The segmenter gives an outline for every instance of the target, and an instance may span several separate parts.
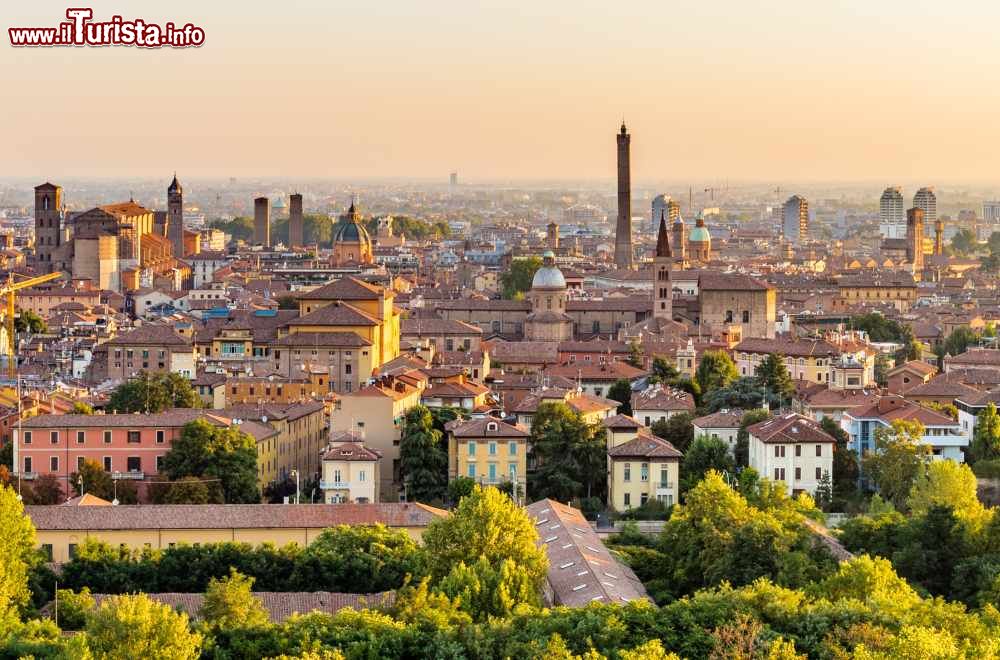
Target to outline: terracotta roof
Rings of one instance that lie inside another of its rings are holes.
[[[982,391],[972,387],[963,383],[942,378],[937,377],[906,390],[905,395],[908,398],[925,397],[947,397],[951,398],[970,397],[977,397]]]
[[[802,415],[795,413],[787,413],[787,414],[757,423],[748,427],[748,434],[765,443],[781,443],[786,444],[809,443],[835,443],[836,439],[822,430],[818,423]]]
[[[623,361],[615,361],[603,363],[585,362],[576,361],[557,365],[551,365],[545,368],[545,374],[555,376],[561,376],[572,379],[579,379],[589,381],[616,381],[620,379],[635,380],[645,376],[648,372],[642,369],[638,369]]]
[[[789,357],[822,357],[826,358],[839,356],[841,352],[839,348],[824,340],[789,338],[779,338],[774,339],[758,338],[748,338],[740,342],[733,350],[737,352],[758,353],[768,354],[773,353]]]
[[[956,400],[973,407],[985,407],[991,402],[995,405],[1000,405],[1000,390],[995,390],[984,392],[977,390],[972,390],[971,392],[956,397]]]
[[[854,408],[844,413],[855,419],[869,419],[876,418],[888,423],[895,420],[916,420],[927,426],[957,426],[956,422],[949,417],[936,412],[896,395],[882,396],[877,402],[866,407]]]
[[[288,335],[273,342],[277,346],[300,347],[353,347],[358,348],[373,345],[370,341],[353,332],[348,331],[340,332],[299,332]]]
[[[124,217],[149,214],[153,212],[132,201],[119,203],[99,206],[98,209],[114,216]]]
[[[644,426],[631,416],[620,414],[616,414],[601,421],[602,425],[610,429],[639,429]]]
[[[631,406],[633,410],[653,410],[672,411],[677,410],[694,412],[695,406],[694,399],[690,393],[657,384],[647,388],[641,392],[633,393],[631,397]]]
[[[924,375],[932,375],[938,372],[936,367],[928,363],[921,360],[910,360],[888,371],[886,375],[891,376],[904,371],[908,371]]]
[[[989,365],[990,366],[1000,366],[1000,350],[994,349],[971,348],[965,352],[955,356],[948,355],[944,359],[945,363],[949,365],[966,365],[972,367]]]
[[[322,456],[322,460],[327,461],[339,461],[360,462],[379,461],[381,457],[380,453],[364,446],[363,442],[342,442],[334,440],[331,442],[336,442],[336,446],[328,446]]]
[[[613,458],[682,458],[683,454],[669,442],[650,433],[640,433],[636,438],[608,450],[608,455]]]
[[[230,419],[214,412],[197,409],[183,409],[179,408],[158,413],[100,414],[89,415],[79,414],[67,414],[59,415],[49,414],[35,416],[24,420],[21,425],[25,429],[46,428],[118,428],[179,427],[197,419],[203,419],[217,425],[229,425]]]
[[[742,419],[746,411],[741,409],[732,409],[730,410],[723,410],[693,419],[691,423],[701,429],[712,428],[739,428],[742,423]]]
[[[291,320],[288,325],[322,325],[375,326],[381,324],[379,320],[346,303],[336,301],[303,316]]]
[[[172,326],[161,324],[146,324],[129,332],[118,336],[105,343],[111,346],[137,346],[190,347],[191,341],[177,333]]]
[[[533,520],[538,531],[538,545],[544,548],[549,562],[547,580],[553,594],[554,604],[570,607],[583,607],[593,602],[611,604],[648,599],[644,588],[631,569],[616,560],[604,545],[580,511],[546,498],[530,505],[525,509]]]
[[[758,290],[762,291],[773,288],[763,281],[748,275],[737,273],[725,273],[706,271],[699,276],[698,281],[700,290]]]
[[[380,523],[390,527],[425,527],[433,520],[448,515],[444,511],[418,503],[395,503],[367,504],[345,503],[340,504],[269,505],[265,504],[189,505],[125,505],[114,507],[72,507],[29,505],[24,509],[37,529],[46,531],[61,530],[202,529],[245,529],[324,528],[342,524],[353,525],[366,525]]]
[[[447,429],[450,434],[457,438],[486,438],[490,437],[507,438],[526,438],[530,435],[526,429],[519,425],[514,425],[492,418],[480,418],[467,420],[456,420],[450,423]]]
[[[338,279],[311,291],[296,296],[296,300],[378,300],[384,290],[380,287],[349,276]]]
[[[401,319],[401,335],[405,336],[410,335],[470,335],[480,335],[484,333],[480,327],[458,320],[430,318]]]

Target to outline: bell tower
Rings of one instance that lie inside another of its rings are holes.
[[[173,247],[173,257],[184,258],[183,231],[183,190],[175,174],[172,181],[168,187],[167,194],[168,207],[167,216],[167,236]]]
[[[61,234],[63,215],[62,187],[47,182],[35,187],[35,254],[39,271],[46,273],[53,272],[57,269],[52,260],[53,252],[63,243]]]
[[[659,225],[655,256],[653,262],[654,280],[653,284],[654,302],[653,317],[672,322],[672,275],[673,257],[671,251],[664,212],[661,209],[661,216]]]

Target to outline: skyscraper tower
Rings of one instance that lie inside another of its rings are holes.
[[[665,211],[668,228],[680,217],[680,208],[679,203],[668,195],[660,194],[654,198],[651,205],[650,226],[652,232],[656,233],[661,215],[661,211]],[[674,246],[675,251],[677,246]]]
[[[923,235],[930,235],[931,232],[937,219],[937,212],[936,195],[933,187],[921,187],[915,194],[913,198],[913,207],[921,209],[923,213],[924,224]]]
[[[673,257],[671,252],[666,222],[665,210],[661,212],[654,261],[654,307],[653,312],[654,318],[661,318],[668,321],[672,321],[672,275]]]
[[[175,174],[167,190],[167,201],[168,205],[167,216],[167,236],[172,245],[173,255],[177,258],[184,258],[183,225],[183,190]]]
[[[270,247],[270,199],[267,197],[259,197],[254,200],[254,244]]]
[[[35,253],[39,271],[45,273],[53,272],[52,252],[61,245],[62,208],[62,187],[49,183],[45,183],[35,187]]]
[[[290,209],[289,214],[289,246],[293,248],[303,246],[304,242],[303,214],[302,205],[302,195],[298,193],[292,193],[289,198]]]
[[[617,199],[618,206],[615,241],[615,264],[620,269],[631,269],[633,264],[631,226],[630,156],[630,136],[623,121],[617,139],[618,192]]]
[[[907,252],[907,259],[912,266],[914,277],[919,278],[923,270],[924,252],[923,254],[924,218],[924,210],[918,207],[907,210],[907,232],[906,236]]]
[[[797,246],[805,241],[808,235],[808,226],[809,218],[808,203],[806,199],[798,195],[794,195],[787,200],[783,207],[783,217],[782,232],[786,241]]]
[[[879,211],[879,224],[880,232],[883,238],[905,238],[906,218],[903,198],[900,187],[894,186],[885,189],[880,198]]]

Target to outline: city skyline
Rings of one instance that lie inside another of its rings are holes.
[[[999,129],[990,121],[1000,102],[981,90],[999,48],[987,37],[1000,9],[975,2],[953,16],[935,14],[930,3],[885,3],[804,9],[783,1],[764,9],[718,3],[667,10],[651,3],[635,3],[625,14],[610,16],[598,4],[545,3],[514,15],[500,4],[448,4],[429,16],[407,6],[365,7],[359,3],[319,8],[303,2],[282,11],[184,1],[146,11],[151,20],[193,21],[206,29],[206,45],[196,49],[144,51],[128,48],[5,49],[0,84],[24,98],[5,107],[0,176],[64,176],[82,172],[101,177],[148,175],[175,168],[190,177],[253,176],[446,179],[455,170],[464,181],[613,180],[613,145],[606,136],[624,117],[633,136],[633,181],[749,181],[978,182],[988,180]],[[66,7],[45,1],[9,11],[8,25],[48,25],[59,21]],[[122,157],[106,146],[115,142],[131,145],[155,158]],[[95,3],[96,18],[123,11],[109,3]],[[961,37],[962,49],[948,46]]]

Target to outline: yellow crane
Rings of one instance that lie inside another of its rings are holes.
[[[6,304],[0,309],[0,348],[0,354],[6,357],[8,369],[8,375],[12,380],[16,378],[17,365],[15,333],[15,299],[17,291],[35,286],[60,278],[64,275],[59,272],[38,276],[16,281],[14,272],[10,272],[5,283],[0,284],[0,296],[5,297]]]

